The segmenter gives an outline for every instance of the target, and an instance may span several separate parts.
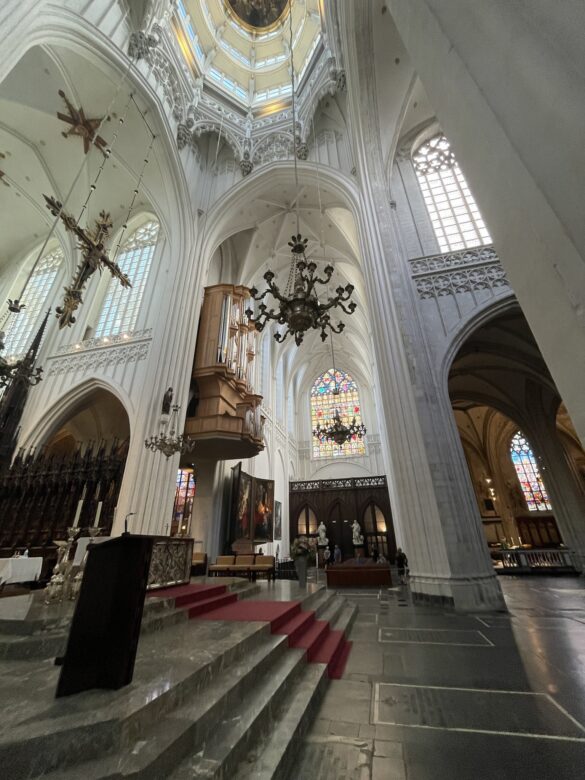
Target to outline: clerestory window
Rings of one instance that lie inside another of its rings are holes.
[[[122,246],[117,258],[117,262],[123,272],[127,274],[132,284],[131,288],[123,288],[117,279],[112,278],[109,283],[96,328],[95,336],[99,338],[131,331],[136,325],[151,263],[156,247],[159,231],[159,222],[149,221],[136,230]]]
[[[39,320],[39,316],[45,306],[63,259],[63,251],[58,248],[42,257],[30,277],[23,292],[21,301],[25,306],[20,313],[12,315],[5,339],[5,354],[7,359],[14,359],[27,352],[35,327]]]
[[[444,134],[438,134],[418,147],[412,156],[413,163],[438,243],[442,252],[456,251],[471,247],[490,244],[492,240],[449,143]]]

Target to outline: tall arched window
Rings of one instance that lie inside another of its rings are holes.
[[[491,244],[491,239],[479,210],[456,160],[448,139],[442,134],[438,134],[420,146],[412,156],[413,162],[435,233],[442,252],[454,251],[480,245]]]
[[[102,337],[130,331],[135,327],[139,312],[153,255],[156,247],[159,230],[159,222],[149,221],[136,230],[122,246],[117,258],[117,262],[123,272],[130,277],[132,288],[125,288],[121,286],[118,279],[112,278],[109,283],[96,328],[95,337]]]
[[[6,335],[5,341],[6,357],[12,359],[24,354],[29,347],[35,326],[45,305],[63,259],[63,251],[58,248],[42,257],[30,277],[22,294],[22,301],[26,307],[18,314],[13,314]]]
[[[318,425],[328,427],[331,423],[337,410],[343,422],[351,422],[355,416],[358,425],[362,422],[361,413],[361,405],[357,385],[350,375],[342,371],[336,370],[334,375],[334,369],[329,369],[318,377],[311,388],[310,398],[312,431],[316,429]],[[324,441],[313,435],[313,458],[322,458],[352,457],[365,455],[365,445],[363,440],[355,436],[340,447],[332,441]],[[337,386],[339,393],[334,392]]]
[[[552,509],[533,451],[524,435],[519,430],[511,440],[510,449],[511,456],[526,503],[529,511],[550,510]]]
[[[274,386],[275,398],[274,408],[277,421],[282,423],[284,420],[284,402],[285,396],[284,373],[284,359],[282,356],[277,365],[275,387]]]

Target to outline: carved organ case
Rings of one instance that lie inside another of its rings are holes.
[[[249,291],[247,287],[222,284],[206,288],[203,302],[196,348],[193,375],[198,391],[198,404],[193,416],[186,419],[185,432],[197,440],[206,443],[197,450],[207,458],[222,459],[247,458],[256,455],[264,448],[263,439],[264,419],[260,412],[261,396],[255,393],[253,387],[256,351],[256,331],[244,312],[249,304]]]

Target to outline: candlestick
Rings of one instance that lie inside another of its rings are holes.
[[[99,521],[102,509],[102,506],[103,502],[101,501],[99,502],[98,503],[97,510],[95,518],[93,525],[93,527],[97,527],[99,525]]]
[[[79,520],[84,501],[81,498],[78,502],[77,508],[72,527],[75,528],[78,526]]]

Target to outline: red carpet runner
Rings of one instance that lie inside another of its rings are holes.
[[[301,611],[301,602],[291,601],[267,601],[247,600],[239,601],[236,593],[228,592],[226,586],[196,585],[185,585],[153,592],[149,595],[161,598],[174,598],[176,607],[187,609],[190,618],[225,621],[253,621],[270,623],[272,634],[287,635],[289,647],[305,649],[308,662],[327,664],[328,676],[333,679],[341,679],[352,644],[346,640],[343,631],[331,630],[328,621],[317,620],[314,611]]]

